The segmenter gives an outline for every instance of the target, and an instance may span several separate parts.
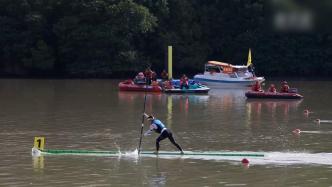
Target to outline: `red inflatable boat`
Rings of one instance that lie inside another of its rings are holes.
[[[138,91],[155,92],[161,92],[162,90],[162,88],[158,85],[150,85],[140,84],[136,84],[131,80],[125,80],[127,81],[120,82],[118,86],[121,92],[122,91]]]
[[[271,92],[261,92],[251,91],[247,91],[245,94],[246,97],[249,98],[261,98],[278,99],[299,99],[303,98],[303,96],[297,93],[289,93]]]

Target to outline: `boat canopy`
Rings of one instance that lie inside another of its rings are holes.
[[[220,66],[224,66],[223,67],[227,66],[231,67],[233,65],[224,62],[214,61],[208,61],[208,64]]]
[[[231,73],[235,71],[246,71],[248,69],[247,66],[243,65],[233,65],[228,63],[216,61],[208,61],[208,63],[206,64],[213,66],[218,66],[222,67],[222,68],[225,73]]]
[[[246,68],[247,70],[247,66],[243,65],[233,65],[228,63],[216,61],[208,61],[208,64],[213,65],[225,67],[229,67],[233,68],[238,69]]]

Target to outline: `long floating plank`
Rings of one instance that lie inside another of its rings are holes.
[[[180,152],[159,152],[158,155],[176,155],[193,156],[235,156],[258,157],[264,157],[264,153],[256,152],[219,152],[186,152],[185,150],[184,154],[180,154]],[[139,154],[144,155],[150,155],[155,153],[151,151],[150,151],[143,151]]]
[[[184,154],[180,154],[180,152],[166,151],[161,151],[157,154],[160,156],[218,156],[223,157],[227,156],[236,157],[264,157],[264,153],[258,152],[226,152],[228,151],[222,152],[199,152],[185,151]],[[122,154],[124,154],[117,151],[106,151],[86,150],[60,150],[47,149],[43,150],[39,150],[41,154],[45,154],[64,155],[70,155],[68,154],[77,155],[101,155],[118,156]],[[154,155],[156,154],[152,151],[142,151],[141,150],[140,155]]]

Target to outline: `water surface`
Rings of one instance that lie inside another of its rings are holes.
[[[1,151],[0,156],[0,183],[4,186],[332,186],[331,140],[332,130],[332,123],[315,124],[314,119],[332,120],[332,99],[332,81],[296,81],[290,82],[291,87],[296,87],[303,96],[304,100],[247,100],[244,95],[245,89],[213,89],[207,95],[147,94],[146,112],[151,113],[163,121],[173,132],[176,140],[186,151],[249,151],[266,153],[267,157],[263,159],[249,159],[251,165],[247,168],[241,164],[241,158],[204,158],[178,157],[169,158],[143,157],[139,158],[131,157],[61,156],[47,156],[35,158],[30,155],[34,136],[45,136],[47,149],[59,149],[119,150],[123,152],[133,152],[138,145],[144,101],[144,93],[118,92],[116,80],[33,80],[1,79],[0,84],[0,123],[1,127],[0,138]],[[142,149],[154,151],[156,134],[143,138]],[[161,149],[167,151],[177,151],[167,139],[161,142]],[[291,132],[297,127],[304,132],[296,136]],[[315,112],[307,115],[302,112],[306,109]],[[279,82],[266,82],[277,84]]]

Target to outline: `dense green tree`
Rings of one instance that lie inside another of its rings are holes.
[[[327,26],[322,25],[324,20],[320,20],[316,29],[303,32],[295,30],[286,31],[277,29],[274,24],[274,11],[271,7],[272,3],[262,0],[241,0],[213,1],[199,0],[193,1],[185,0],[73,0],[0,0],[0,75],[7,76],[58,76],[81,77],[129,77],[149,66],[158,72],[166,68],[166,50],[168,45],[173,45],[174,76],[178,77],[181,73],[194,74],[202,71],[204,63],[209,60],[217,60],[237,64],[245,64],[247,60],[248,48],[252,49],[253,60],[258,75],[273,76],[330,76],[332,72],[332,37]],[[307,4],[292,2],[280,1],[277,7],[283,10],[301,10]],[[317,17],[324,17],[327,11],[323,11]],[[326,3],[323,10],[327,10],[330,4]]]
[[[58,22],[54,27],[54,31],[58,39],[59,62],[63,64],[67,74],[72,75],[103,76],[108,76],[115,72],[124,71],[136,71],[141,62],[140,55],[141,52],[137,50],[134,40],[137,35],[143,34],[149,32],[155,25],[156,20],[145,7],[137,4],[129,0],[127,1],[112,2],[104,1],[91,1],[83,3],[72,1],[66,6],[73,7]]]

